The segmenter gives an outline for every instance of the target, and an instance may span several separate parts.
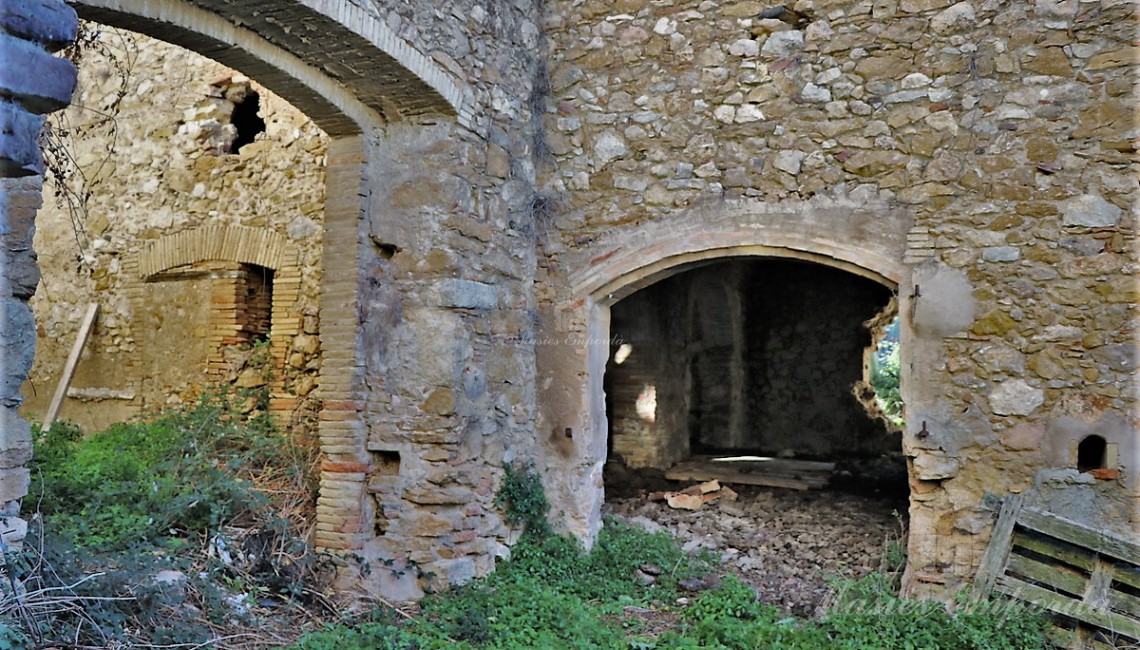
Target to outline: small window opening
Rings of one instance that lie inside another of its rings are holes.
[[[1106,467],[1107,447],[1106,440],[1102,437],[1098,435],[1091,435],[1086,437],[1079,443],[1077,451],[1077,460],[1078,470],[1082,473],[1097,469],[1103,469]]]
[[[242,265],[241,278],[244,282],[238,288],[242,308],[238,316],[238,327],[241,339],[247,343],[262,343],[268,341],[270,335],[272,306],[274,270],[256,265]]]
[[[372,458],[375,469],[375,473],[379,475],[392,476],[399,475],[401,462],[399,451],[389,450],[372,451]]]
[[[245,145],[254,142],[256,135],[266,131],[266,122],[259,116],[260,106],[259,94],[251,90],[245,94],[244,99],[236,103],[232,115],[231,122],[237,130],[237,134],[232,144],[231,151],[236,154]]]

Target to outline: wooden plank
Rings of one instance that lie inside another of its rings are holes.
[[[830,480],[831,471],[807,470],[784,466],[777,463],[751,463],[739,462],[725,463],[705,460],[695,461],[691,460],[681,462],[674,465],[673,469],[688,471],[736,472],[742,474],[752,474],[808,480],[816,479],[821,480]]]
[[[1027,527],[1082,547],[1086,547],[1103,555],[1107,555],[1134,564],[1140,563],[1140,545],[1081,525],[1053,514],[1030,508],[1024,508],[1019,518],[1019,523]]]
[[[680,481],[700,481],[717,480],[722,483],[751,485],[786,488],[800,490],[825,487],[827,479],[806,480],[782,476],[776,476],[711,468],[696,467],[690,468],[676,467],[669,470],[665,473],[665,479]]]
[[[1140,619],[1140,598],[1124,592],[1113,590],[1109,595],[1109,605],[1112,609],[1133,617]]]
[[[1046,634],[1047,639],[1056,650],[1067,649],[1090,650],[1124,650],[1120,645],[1109,645],[1093,638],[1093,629],[1088,628],[1076,629],[1065,629],[1053,626]]]
[[[1013,545],[1057,560],[1063,563],[1091,572],[1095,564],[1095,555],[1085,549],[1072,549],[1062,542],[1055,541],[1051,544],[1049,539],[1029,535],[1016,531],[1013,538]]]
[[[1110,597],[1112,581],[1112,565],[1103,558],[1098,558],[1097,565],[1090,576],[1088,588],[1084,594],[1083,601],[1090,606],[1100,609],[1107,609],[1110,605]]]
[[[66,362],[55,392],[41,427],[41,432],[46,433],[50,430],[59,413],[78,364],[80,357],[95,321],[99,308],[98,303],[90,303],[83,319],[75,342]]]
[[[774,458],[745,455],[729,456],[723,455],[721,456],[694,456],[690,462],[701,462],[705,461],[728,465],[739,465],[751,467],[772,467],[797,471],[833,472],[837,463],[831,462],[817,461],[789,458]]]
[[[813,464],[808,466],[809,461],[798,461],[802,466],[796,462],[790,462],[782,460],[775,460],[771,462],[722,462],[704,459],[706,460],[691,460],[679,462],[676,466],[680,467],[719,471],[734,471],[742,473],[752,473],[799,478],[830,478],[832,471],[828,469],[821,469]]]
[[[1124,565],[1125,566],[1117,565],[1114,571],[1113,578],[1118,582],[1140,590],[1140,567]]]
[[[1041,562],[1013,553],[1008,557],[1007,571],[1019,574],[1034,581],[1046,584],[1081,598],[1089,584],[1088,578],[1074,571]]]
[[[1140,640],[1140,621],[1128,617],[1117,613],[1093,607],[1069,597],[1009,576],[1000,576],[996,581],[995,590],[1013,597],[1036,604],[1052,612],[1091,624],[1130,638]]]
[[[1003,573],[1011,547],[1010,542],[1016,521],[1022,508],[1022,499],[1020,495],[1012,494],[1005,498],[988,545],[975,578],[975,586],[983,592],[987,593],[994,588],[996,579]]]

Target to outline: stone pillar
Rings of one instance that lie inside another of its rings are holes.
[[[24,538],[26,523],[18,517],[21,498],[26,495],[30,474],[24,466],[31,456],[31,435],[29,426],[16,412],[23,399],[19,390],[32,364],[35,342],[35,327],[28,301],[38,284],[39,273],[32,247],[35,215],[43,200],[41,195],[43,162],[38,142],[44,114],[68,106],[76,81],[76,70],[72,62],[51,55],[75,38],[78,25],[75,11],[59,0],[7,0],[0,7],[0,84],[0,106],[0,372],[0,518],[0,535],[7,549],[18,546]]]

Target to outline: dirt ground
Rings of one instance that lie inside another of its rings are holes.
[[[885,567],[901,541],[904,545],[907,503],[905,473],[893,462],[869,462],[840,466],[828,489],[819,490],[796,490],[737,485],[730,486],[738,495],[735,500],[717,499],[694,511],[673,509],[663,501],[648,501],[647,494],[660,490],[680,490],[692,483],[665,481],[658,472],[631,471],[619,466],[607,466],[605,514],[651,530],[666,530],[679,538],[687,550],[707,548],[724,558],[723,572],[735,574],[756,589],[763,601],[802,616],[810,616],[827,603],[831,578],[854,578]]]

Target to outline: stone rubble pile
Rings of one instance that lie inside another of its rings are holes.
[[[609,500],[604,511],[621,521],[653,531],[664,530],[679,538],[688,552],[706,548],[724,559],[722,572],[734,574],[757,589],[762,600],[804,617],[816,613],[832,592],[828,583],[832,578],[855,578],[883,568],[889,542],[902,538],[905,525],[905,504],[891,498],[826,491],[803,492],[737,485],[738,499],[718,499],[695,511],[673,508],[665,501],[636,496]]]

